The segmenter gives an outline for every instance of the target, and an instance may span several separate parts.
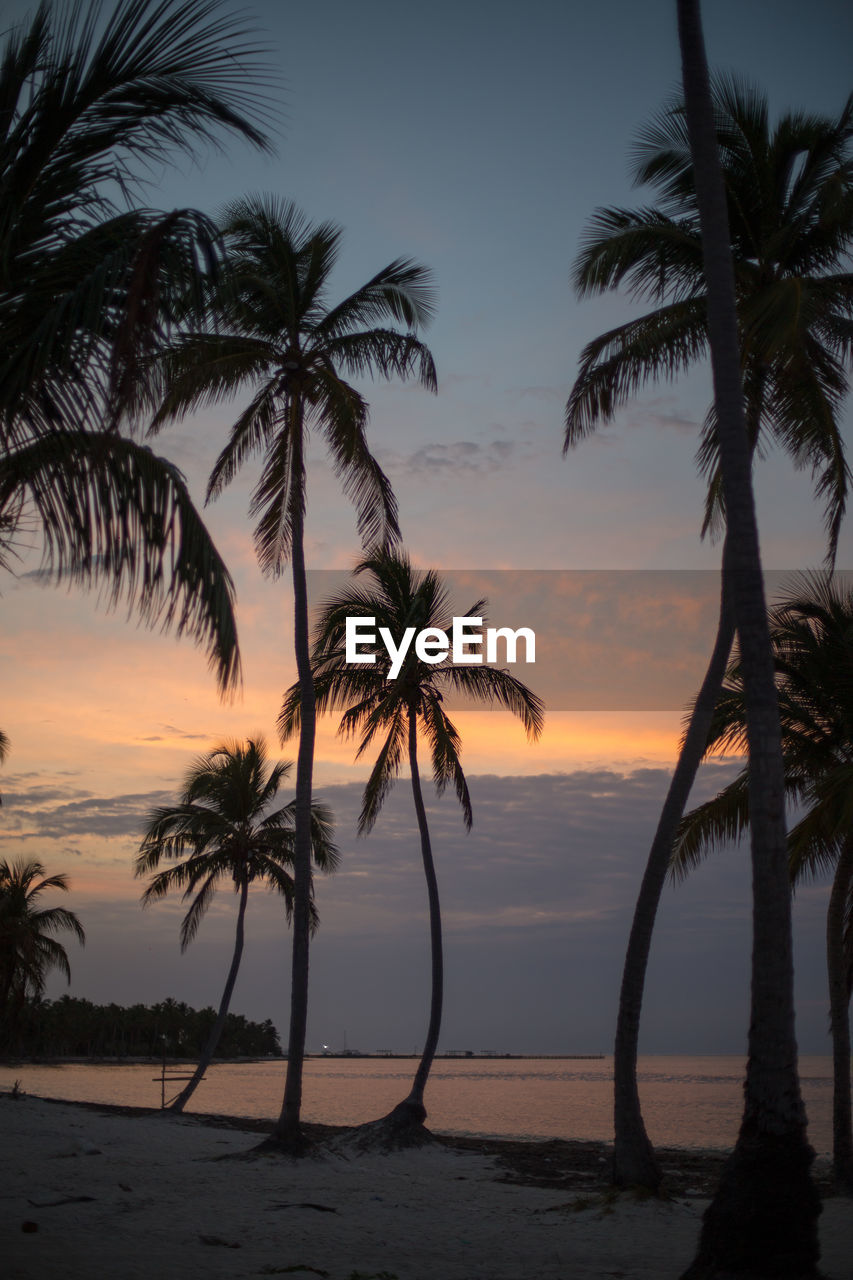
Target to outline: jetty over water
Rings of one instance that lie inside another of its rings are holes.
[[[607,1055],[600,1053],[587,1053],[583,1054],[561,1053],[548,1054],[540,1053],[513,1053],[487,1049],[477,1051],[453,1049],[436,1053],[435,1060],[510,1060],[597,1061],[604,1060]],[[399,1052],[388,1049],[382,1049],[366,1052],[353,1049],[346,1049],[338,1051],[325,1049],[320,1053],[305,1053],[307,1058],[343,1058],[408,1060],[420,1058],[420,1052]]]

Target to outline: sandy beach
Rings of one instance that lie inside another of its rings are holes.
[[[577,1168],[541,1175],[554,1163],[549,1144],[531,1144],[527,1161],[500,1154],[503,1143],[440,1144],[402,1153],[357,1155],[331,1151],[297,1162],[265,1155],[246,1157],[258,1133],[196,1118],[122,1112],[29,1098],[0,1100],[2,1146],[0,1249],[6,1280],[70,1280],[93,1276],[138,1280],[159,1277],[325,1276],[332,1280],[569,1280],[621,1277],[631,1280],[674,1280],[691,1260],[707,1195],[699,1163],[695,1167],[697,1187],[687,1187],[665,1203],[608,1194],[594,1171],[603,1158],[592,1145]],[[849,1280],[853,1232],[853,1205],[830,1197],[821,1218],[822,1264],[828,1280]]]

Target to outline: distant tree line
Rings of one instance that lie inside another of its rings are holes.
[[[210,1006],[199,1011],[171,998],[152,1005],[136,1004],[128,1008],[115,1004],[97,1005],[87,1000],[66,995],[57,1000],[31,1000],[27,1002],[15,1027],[14,1042],[0,1045],[3,1050],[20,1054],[51,1057],[80,1057],[109,1058],[161,1056],[165,1050],[168,1057],[197,1058],[208,1039],[218,1013]],[[238,1014],[228,1013],[215,1054],[218,1058],[283,1056],[278,1033],[270,1018],[259,1024]]]

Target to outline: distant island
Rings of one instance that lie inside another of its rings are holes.
[[[217,1015],[211,1006],[198,1011],[184,1003],[170,998],[153,1005],[136,1004],[127,1008],[118,1004],[98,1005],[87,1000],[66,995],[57,1000],[28,1001],[16,1021],[14,1040],[3,1039],[0,1049],[6,1056],[20,1057],[121,1059],[174,1057],[195,1060],[201,1053]],[[215,1055],[217,1059],[283,1057],[278,1032],[270,1019],[258,1024],[238,1014],[229,1013]]]

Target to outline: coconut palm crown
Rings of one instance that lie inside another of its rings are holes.
[[[376,632],[386,627],[397,642],[409,626],[419,631],[430,627],[449,635],[453,617],[447,590],[436,571],[415,571],[405,553],[373,550],[354,568],[355,576],[370,575],[365,584],[357,583],[323,603],[313,633],[312,664],[318,713],[343,712],[338,731],[345,737],[359,737],[357,759],[381,739],[377,759],[365,788],[358,825],[359,833],[370,832],[406,758],[409,720],[414,717],[429,749],[435,786],[439,795],[452,783],[462,808],[465,827],[470,830],[474,813],[460,760],[461,738],[443,704],[448,693],[503,707],[517,715],[529,737],[538,739],[544,722],[543,702],[509,671],[485,665],[455,666],[448,657],[435,664],[421,660],[411,645],[396,680],[388,680],[391,659],[384,645],[361,644],[360,651],[374,656],[375,663],[354,666],[346,663],[345,626],[347,617],[375,617]],[[287,692],[277,726],[284,741],[298,728],[300,713],[299,686],[295,685]],[[478,600],[464,616],[485,618],[486,601]]]
[[[208,300],[209,328],[182,334],[163,360],[162,395],[153,430],[174,417],[206,407],[246,389],[252,393],[249,405],[239,416],[209,478],[208,498],[217,497],[252,454],[263,453],[262,471],[252,499],[251,514],[258,516],[254,539],[262,570],[280,575],[291,556],[297,523],[300,531],[305,508],[305,466],[308,434],[315,430],[324,437],[336,473],[356,507],[360,534],[366,543],[391,542],[399,536],[395,502],[389,482],[368,449],[365,433],[369,415],[367,401],[345,377],[415,378],[431,391],[436,389],[435,367],[428,350],[413,332],[431,319],[433,296],[428,270],[409,260],[397,259],[336,305],[329,302],[329,278],[339,254],[342,231],[331,223],[310,224],[293,204],[270,195],[249,197],[226,207],[220,225],[228,256],[222,279],[212,280]],[[406,324],[408,332],[399,332],[393,324]]]
[[[839,420],[839,408],[849,386],[846,370],[853,348],[853,274],[849,269],[853,229],[853,95],[835,119],[803,112],[787,113],[772,127],[767,100],[758,90],[734,77],[717,76],[712,83],[716,129],[727,199],[748,429],[753,450],[774,442],[790,454],[796,466],[811,468],[825,509],[830,555],[834,555],[850,477]],[[634,180],[657,190],[660,203],[635,209],[604,208],[592,217],[574,271],[574,284],[581,298],[621,287],[637,302],[656,304],[654,309],[599,336],[585,347],[566,411],[565,448],[572,447],[612,415],[652,379],[676,377],[708,354],[707,296],[695,184],[683,103],[680,99],[669,104],[640,132],[635,148]],[[713,406],[705,421],[698,458],[709,485],[704,528],[720,527],[724,512]]]
[[[119,414],[137,384],[144,358],[163,341],[219,252],[212,221],[193,210],[160,211],[137,207],[145,173],[219,143],[229,132],[263,148],[269,78],[237,19],[226,16],[217,0],[123,0],[105,14],[99,2],[41,4],[32,17],[9,31],[0,56],[0,340],[0,565],[33,529],[41,536],[46,572],[102,588],[111,604],[124,597],[144,621],[187,633],[206,648],[224,689],[240,676],[231,581],[197,512],[180,470],[116,428]]]
[[[70,983],[71,971],[66,950],[54,935],[65,932],[73,934],[82,945],[85,941],[85,933],[75,913],[63,907],[44,907],[40,905],[41,896],[51,890],[68,891],[68,876],[62,873],[47,877],[40,861],[21,859],[11,862],[4,859],[0,864],[0,1010],[6,1035],[12,1028],[16,1017],[27,998],[39,998],[43,995],[47,973],[57,968]]]

